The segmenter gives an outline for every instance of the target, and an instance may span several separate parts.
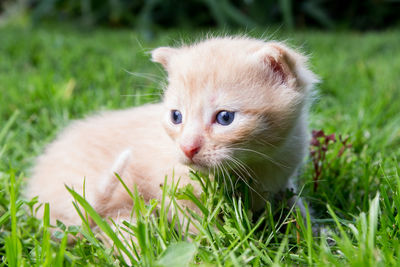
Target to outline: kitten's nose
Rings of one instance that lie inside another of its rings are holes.
[[[198,153],[201,148],[201,146],[199,145],[188,145],[190,146],[181,145],[181,148],[185,155],[190,159],[191,159],[195,156],[194,155]]]

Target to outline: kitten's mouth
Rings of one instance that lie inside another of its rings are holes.
[[[196,171],[205,172],[203,173],[207,173],[211,170],[206,166],[205,166],[197,164],[191,164],[187,166],[191,167],[190,168]]]
[[[186,158],[181,162],[185,165],[189,167],[194,170],[197,170],[203,172],[208,172],[213,169],[211,165],[201,161],[202,160],[199,160]]]
[[[200,162],[193,160],[187,160],[190,161],[184,164],[194,169],[202,169],[200,170],[208,169],[209,166],[201,163],[202,162]]]

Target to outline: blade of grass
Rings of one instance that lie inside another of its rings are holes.
[[[22,246],[18,236],[17,227],[17,215],[16,217],[17,211],[16,199],[15,188],[16,184],[15,179],[15,173],[11,171],[10,176],[10,189],[9,187],[10,195],[10,204],[11,226],[11,236],[6,237],[6,246],[5,244],[6,249],[7,261],[9,266],[20,266],[21,260]]]
[[[8,119],[6,123],[3,127],[0,132],[0,145],[1,143],[5,137],[10,128],[17,118],[20,112],[19,110],[15,110],[11,117]]]
[[[88,214],[90,217],[103,232],[113,241],[115,246],[120,250],[124,252],[129,259],[133,262],[131,263],[136,262],[131,253],[126,248],[122,243],[114,232],[109,224],[101,218],[101,217],[87,201],[81,196],[73,190],[67,186],[66,187],[67,189],[74,198],[84,209]]]
[[[4,224],[10,219],[11,215],[11,210],[7,210],[0,218],[0,226],[2,226]],[[24,201],[20,200],[18,200],[16,204],[16,210],[19,210],[22,205],[25,204]]]
[[[64,235],[61,241],[59,249],[57,255],[56,254],[55,266],[62,267],[64,266],[63,261],[64,263],[64,256],[66,249],[68,238],[68,234],[66,233],[64,233]]]

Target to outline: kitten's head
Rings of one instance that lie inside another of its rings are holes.
[[[299,117],[306,112],[304,106],[312,86],[317,80],[315,76],[306,66],[306,58],[282,44],[275,42],[264,42],[259,40],[244,38],[214,38],[192,45],[179,48],[161,47],[152,52],[153,61],[161,63],[168,73],[168,86],[164,95],[165,114],[164,125],[167,132],[177,145],[182,163],[208,169],[224,162],[241,151],[245,151],[244,147],[259,141],[261,148],[270,145],[275,148],[282,142]]]

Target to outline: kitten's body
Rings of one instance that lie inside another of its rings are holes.
[[[128,217],[132,206],[131,200],[112,173],[117,171],[131,189],[135,183],[140,193],[147,199],[162,197],[160,186],[164,181],[165,175],[181,177],[181,186],[190,183],[187,165],[212,171],[216,169],[229,168],[245,179],[250,178],[255,180],[253,186],[255,190],[253,205],[255,209],[263,208],[267,197],[291,186],[290,179],[295,176],[297,170],[304,158],[307,144],[307,107],[309,92],[316,78],[305,66],[305,58],[279,43],[266,43],[257,40],[242,38],[216,38],[192,46],[178,49],[160,48],[153,52],[153,60],[162,64],[169,74],[169,87],[166,91],[163,103],[120,111],[113,111],[74,123],[49,146],[44,154],[39,158],[27,191],[29,197],[39,195],[40,202],[50,202],[51,221],[60,220],[69,225],[79,224],[80,220],[71,203],[72,199],[64,187],[64,183],[82,194],[84,177],[86,178],[85,191],[86,198],[105,217]],[[220,110],[230,110],[236,116],[229,125],[218,124],[215,118]],[[183,119],[178,123],[171,123],[171,110],[179,110]]]
[[[30,181],[28,191],[31,197],[39,194],[39,202],[50,202],[51,216],[53,224],[56,218],[68,225],[75,225],[80,224],[80,219],[71,202],[72,197],[65,188],[65,184],[75,189],[78,193],[83,194],[83,186],[85,177],[85,196],[92,205],[101,208],[100,212],[105,216],[113,216],[126,210],[129,214],[132,205],[131,200],[126,191],[119,185],[111,191],[109,178],[118,179],[113,176],[113,171],[117,171],[131,189],[135,183],[146,200],[153,198],[159,198],[161,194],[160,185],[164,183],[165,174],[172,178],[173,170],[176,175],[186,177],[189,168],[179,163],[175,155],[176,149],[172,141],[162,129],[160,117],[163,108],[159,103],[120,111],[107,112],[100,115],[76,122],[69,126],[59,138],[47,148],[45,153],[38,160],[34,171],[34,175]],[[122,160],[127,162],[122,170],[118,167],[114,168],[121,154],[125,154],[127,150],[130,154],[129,158]],[[109,201],[102,207],[98,203],[104,195],[112,194]]]

